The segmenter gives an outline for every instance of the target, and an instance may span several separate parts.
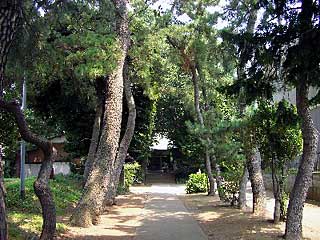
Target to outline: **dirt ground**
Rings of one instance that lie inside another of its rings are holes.
[[[248,240],[279,239],[283,236],[285,227],[284,223],[277,224],[273,224],[271,220],[272,218],[272,213],[268,212],[265,218],[261,217],[256,217],[251,214],[251,209],[249,209],[245,212],[243,212],[219,201],[218,197],[209,197],[204,194],[193,194],[191,195],[184,195],[179,197],[185,202],[186,206],[193,215],[198,221],[203,230],[208,236],[209,240],[217,240],[226,239],[230,240],[243,239]],[[315,214],[315,210],[320,211],[318,206],[310,204],[305,204],[305,218],[303,222],[304,235],[305,239],[309,239],[316,240],[320,239],[319,218],[320,214]]]
[[[183,193],[184,189],[176,187],[171,194],[178,194],[180,200],[182,200],[192,216],[196,219],[209,240],[235,240],[239,239],[250,240],[280,239],[284,233],[285,225],[282,223],[276,225],[272,223],[272,199],[268,197],[267,206],[268,211],[265,218],[255,216],[251,214],[251,208],[244,212],[219,201],[218,197],[210,197],[203,194],[198,194],[186,195]],[[110,207],[106,213],[102,217],[101,224],[87,228],[70,227],[67,233],[60,235],[58,239],[73,240],[136,240],[136,229],[143,224],[144,217],[147,210],[144,207],[149,195],[152,194],[152,189],[146,187],[139,187],[142,189],[136,188],[132,194],[117,197],[117,205]],[[320,206],[314,204],[306,203],[304,210],[303,229],[305,239],[320,240]],[[158,187],[153,189],[155,192],[168,192],[167,188],[162,188]],[[69,221],[66,217],[65,221]]]
[[[68,232],[59,236],[59,240],[125,240],[130,240],[134,239],[136,231],[136,227],[140,226],[143,219],[142,210],[143,212],[144,204],[146,199],[146,195],[142,194],[131,194],[127,195],[118,196],[116,202],[117,204],[111,207],[107,210],[106,214],[102,215],[101,220],[101,224],[88,228],[70,227]]]

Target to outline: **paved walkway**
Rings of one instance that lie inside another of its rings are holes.
[[[145,210],[143,214],[143,221],[140,227],[137,228],[136,237],[137,240],[204,240],[208,239],[196,221],[184,206],[183,202],[179,200],[177,195],[184,193],[184,185],[170,184],[160,184],[156,183],[149,187],[138,187],[132,188],[132,191],[136,193],[147,193],[148,199],[145,205]]]

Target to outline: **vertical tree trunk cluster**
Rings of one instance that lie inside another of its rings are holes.
[[[121,172],[124,163],[128,148],[132,138],[134,130],[136,113],[134,100],[131,92],[129,79],[126,73],[126,59],[130,41],[130,36],[128,26],[128,12],[127,5],[130,3],[126,0],[113,0],[116,14],[116,22],[115,27],[120,46],[121,53],[115,69],[108,77],[106,85],[104,90],[105,94],[104,107],[102,121],[98,125],[99,118],[97,113],[95,127],[101,127],[101,134],[93,133],[93,139],[100,135],[99,140],[93,143],[91,155],[93,159],[91,169],[87,169],[87,180],[85,184],[84,191],[72,217],[71,221],[74,225],[86,227],[99,222],[99,217],[103,212],[106,205],[113,204]],[[125,133],[120,143],[120,137],[122,113],[123,89],[125,93],[129,111]],[[96,128],[92,131],[100,132]],[[96,152],[94,154],[94,148],[96,148]]]

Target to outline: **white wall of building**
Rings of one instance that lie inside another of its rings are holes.
[[[68,162],[55,162],[53,165],[54,170],[54,174],[60,174],[67,175],[71,173],[70,166]],[[42,164],[25,164],[25,176],[28,177],[33,176],[37,176],[39,172],[41,165]]]

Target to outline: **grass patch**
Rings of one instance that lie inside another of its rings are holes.
[[[6,202],[9,226],[9,237],[14,240],[31,239],[40,233],[42,224],[41,207],[37,197],[34,193],[33,188],[34,177],[26,178],[26,197],[24,200],[20,199],[20,195],[19,188],[20,180],[16,178],[5,179],[5,184],[7,192]],[[50,180],[50,185],[52,193],[53,193],[56,206],[56,211],[58,218],[68,217],[71,208],[72,209],[79,199],[81,194],[81,182],[79,178],[72,176],[66,176],[56,175],[54,180]],[[60,233],[65,231],[69,226],[65,223],[57,221],[57,232]]]

